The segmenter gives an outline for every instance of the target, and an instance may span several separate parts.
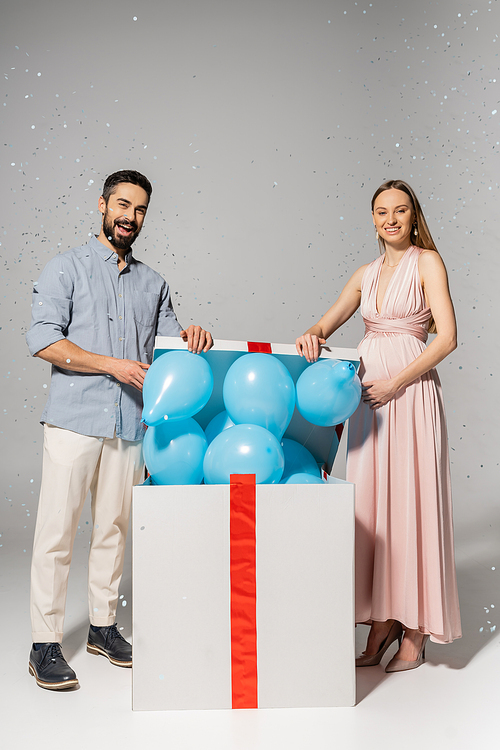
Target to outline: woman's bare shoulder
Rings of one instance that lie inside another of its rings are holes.
[[[445,267],[444,262],[438,251],[425,248],[421,250],[418,260],[420,270],[431,270],[439,268],[444,269]]]
[[[434,280],[444,284],[447,284],[447,271],[443,259],[437,251],[430,249],[423,249],[418,259],[418,268],[421,281],[423,285],[429,284]]]
[[[371,264],[372,263],[368,263],[361,266],[356,270],[351,278],[354,279],[361,281],[362,278],[366,270]]]
[[[371,262],[369,263],[367,263],[359,267],[355,273],[359,273],[362,275],[365,271],[371,264]]]

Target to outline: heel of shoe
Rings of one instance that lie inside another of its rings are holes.
[[[31,676],[35,676],[35,672],[31,664],[31,662],[29,662],[29,673]]]
[[[89,643],[87,643],[87,649],[86,647],[87,652],[92,654],[95,655],[100,655],[100,652],[98,648]]]
[[[422,663],[426,660],[426,649],[427,643],[430,637],[427,633],[426,635],[424,635],[423,641],[420,653],[418,658],[421,664]]]

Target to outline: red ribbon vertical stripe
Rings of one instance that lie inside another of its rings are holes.
[[[256,496],[255,475],[230,475],[230,565],[231,587],[231,655],[232,677],[232,708],[258,708],[257,675],[256,581]]]

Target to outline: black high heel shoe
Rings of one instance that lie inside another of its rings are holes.
[[[400,648],[402,640],[402,626],[400,622],[394,621],[385,639],[382,643],[377,653],[372,655],[363,654],[356,658],[355,663],[356,667],[364,667],[378,665],[380,662],[383,656],[389,647],[394,641],[398,640]]]

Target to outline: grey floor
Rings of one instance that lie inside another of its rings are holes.
[[[5,750],[33,747],[39,750],[90,747],[144,748],[246,750],[347,748],[352,750],[400,745],[407,750],[415,748],[465,749],[498,746],[500,689],[500,627],[496,626],[500,609],[500,552],[497,540],[483,531],[475,535],[472,528],[457,543],[457,562],[464,637],[450,646],[429,645],[427,662],[416,671],[386,676],[382,666],[357,670],[357,705],[353,708],[230,711],[138,712],[131,711],[131,671],[111,666],[106,659],[87,654],[85,647],[87,629],[86,608],[86,557],[90,529],[83,518],[75,547],[68,599],[64,654],[79,676],[80,688],[71,692],[54,693],[38,688],[27,669],[30,640],[28,600],[30,549],[25,537],[6,532],[2,534],[0,556],[1,631],[4,648],[0,666],[0,746]],[[127,559],[118,618],[124,636],[131,635],[131,561]],[[367,628],[357,627],[358,651],[362,651]],[[157,623],[161,649],[161,621]],[[153,601],[151,615],[155,617]]]

